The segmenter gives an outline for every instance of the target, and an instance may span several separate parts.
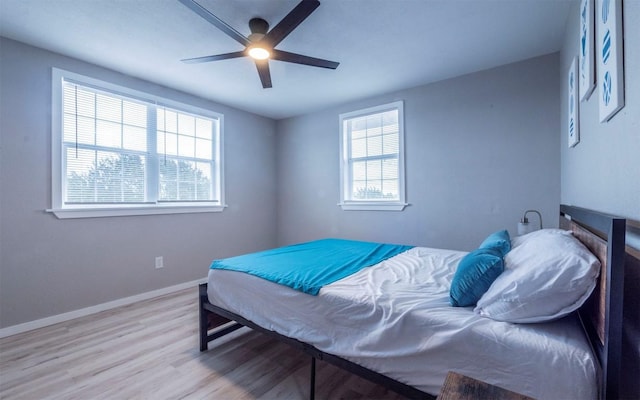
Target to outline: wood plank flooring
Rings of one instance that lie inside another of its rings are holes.
[[[310,358],[301,352],[245,327],[211,343],[207,352],[198,352],[198,324],[197,287],[190,289],[17,335],[0,339],[0,399],[279,399],[307,399],[309,394]],[[324,362],[317,361],[316,399],[399,399],[403,397]]]

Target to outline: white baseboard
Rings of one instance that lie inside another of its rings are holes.
[[[0,329],[0,338],[6,337],[36,329],[82,317],[145,300],[171,293],[192,287],[198,286],[198,284],[206,282],[206,278],[188,282],[147,292],[81,309],[15,325]]]

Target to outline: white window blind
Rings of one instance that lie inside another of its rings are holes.
[[[160,155],[159,166],[159,201],[164,202],[189,201],[210,201],[215,200],[213,191],[214,181],[213,141],[214,121],[203,118],[176,112],[162,107],[157,113],[157,148]]]
[[[82,204],[145,203],[145,176],[147,153],[147,106],[138,102],[127,100],[115,95],[107,94],[69,82],[63,82],[63,138],[65,174],[65,184],[64,199],[65,204]]]
[[[53,180],[53,212],[61,218],[89,216],[128,215],[182,212],[222,211],[222,206],[221,115],[180,104],[175,107],[166,106],[171,101],[63,71],[54,69]],[[68,213],[75,210],[82,213]]]
[[[346,209],[391,209],[395,210],[404,208],[404,179],[403,144],[402,101],[340,115],[341,131],[341,152],[342,194],[341,205]]]

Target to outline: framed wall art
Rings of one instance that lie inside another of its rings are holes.
[[[576,57],[574,57],[572,61],[567,75],[568,103],[567,119],[568,135],[568,143],[569,147],[574,147],[579,141],[579,122],[578,91],[578,85],[577,78],[578,70]]]
[[[599,97],[599,110],[600,122],[605,122],[611,119],[624,105],[623,39],[622,34],[622,0],[596,0],[596,32],[597,36],[596,45]]]
[[[579,87],[580,101],[587,101],[595,88],[595,76],[594,33],[595,29],[594,22],[594,0],[582,0],[580,7],[580,40],[579,63]]]

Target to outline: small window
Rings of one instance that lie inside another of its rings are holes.
[[[400,101],[340,115],[341,181],[341,199],[340,206],[345,210],[384,210],[401,211],[406,206],[404,188],[404,145],[403,103]]]
[[[223,115],[215,113],[57,69],[53,69],[52,186],[52,211],[60,218],[68,218],[169,213],[223,211],[221,135]]]

